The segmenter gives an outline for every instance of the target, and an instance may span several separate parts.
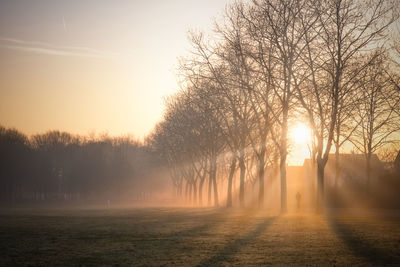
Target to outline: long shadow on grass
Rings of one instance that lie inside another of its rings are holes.
[[[193,227],[189,227],[185,229],[171,232],[168,236],[169,238],[174,239],[178,239],[188,237],[196,236],[207,231],[208,230],[213,228],[220,224],[224,223],[226,221],[228,213],[221,212],[219,213],[215,213],[204,215],[198,215],[195,219],[200,222],[199,225],[197,225]],[[183,220],[187,219],[188,222],[193,222],[189,219],[185,218],[183,218]]]
[[[265,231],[272,223],[277,217],[269,217],[261,221],[255,228],[255,229],[249,232],[243,236],[228,244],[221,250],[215,255],[210,258],[202,260],[197,266],[213,266],[221,264],[222,262],[226,262],[228,261],[241,250],[241,248],[248,246],[248,245]]]
[[[400,264],[400,257],[395,257],[383,249],[377,247],[371,242],[362,237],[344,223],[339,221],[335,216],[329,216],[327,219],[332,229],[341,240],[343,240],[346,245],[354,254],[363,258],[373,265]]]

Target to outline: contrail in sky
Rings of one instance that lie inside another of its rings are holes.
[[[64,30],[66,30],[66,24],[64,16],[62,18]]]
[[[32,41],[28,41],[19,39],[9,38],[0,37],[0,47],[8,49],[30,52],[41,54],[60,56],[73,56],[77,57],[100,58],[107,58],[111,59],[119,57],[121,55],[118,53],[111,52],[99,50],[86,47],[72,46],[63,46],[55,45],[48,43]]]

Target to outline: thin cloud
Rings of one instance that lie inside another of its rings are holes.
[[[62,18],[64,30],[66,30],[66,24],[64,16]]]
[[[120,56],[120,54],[116,53],[99,50],[94,49],[86,47],[68,46],[59,46],[43,42],[29,41],[17,39],[0,37],[0,47],[15,50],[47,55],[75,57],[101,58],[110,59]]]

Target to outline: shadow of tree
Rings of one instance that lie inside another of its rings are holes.
[[[221,250],[211,257],[203,260],[196,266],[215,266],[228,261],[244,247],[247,246],[267,229],[277,217],[270,217],[262,220],[255,228],[255,229],[249,232],[243,236],[237,239],[233,242],[228,244]]]
[[[178,231],[174,231],[169,234],[168,237],[174,239],[178,239],[183,237],[187,237],[196,236],[223,223],[227,220],[227,215],[223,213],[213,213],[207,215],[201,216],[197,216],[195,219],[200,222],[199,224],[193,227],[189,227],[185,229],[179,229]]]
[[[334,216],[328,216],[327,219],[330,226],[334,232],[346,245],[355,255],[361,257],[370,263],[374,265],[391,265],[393,264],[397,266],[400,265],[400,255],[394,256],[389,251],[382,248],[378,247],[374,244],[372,240],[369,240],[362,236],[352,229],[347,225],[339,220]]]

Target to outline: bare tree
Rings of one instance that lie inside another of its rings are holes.
[[[354,138],[351,140],[357,149],[365,155],[366,164],[367,189],[369,187],[371,176],[371,156],[382,147],[389,144],[399,141],[395,134],[399,134],[400,128],[400,118],[396,112],[400,107],[400,94],[392,80],[393,75],[389,75],[387,68],[388,61],[386,56],[378,52],[380,56],[371,55],[374,59],[368,67],[364,69],[359,80],[360,86],[359,92],[361,99],[357,106],[357,112],[355,118],[358,125]]]
[[[275,71],[271,74],[271,68],[268,67],[269,76],[273,85],[271,88],[272,94],[270,98],[268,111],[271,116],[273,123],[270,128],[271,136],[275,143],[280,154],[281,199],[281,211],[285,212],[287,208],[286,171],[286,163],[288,152],[288,125],[290,108],[291,108],[295,91],[293,84],[294,75],[298,68],[300,57],[304,49],[304,35],[315,21],[305,19],[307,5],[307,1],[295,0],[275,0],[273,1],[253,1],[255,8],[256,18],[261,22],[260,26],[254,28],[260,28],[259,36],[268,40],[269,48],[267,51],[274,51],[274,67]],[[269,58],[264,56],[269,53],[263,53],[264,60]],[[298,26],[303,22],[303,28]],[[264,69],[267,65],[264,62]]]
[[[306,112],[316,140],[317,181],[318,185],[317,204],[318,210],[322,210],[322,205],[324,197],[324,172],[335,134],[335,129],[338,122],[338,116],[341,101],[348,93],[349,84],[357,77],[348,73],[349,68],[352,64],[353,59],[357,58],[372,46],[384,38],[388,27],[395,19],[392,15],[391,3],[381,0],[377,1],[331,0],[321,0],[313,5],[318,21],[305,36],[306,49],[303,56],[305,69],[296,79],[296,85],[301,103]],[[365,63],[352,70],[352,74],[357,74],[369,64]]]
[[[239,201],[241,206],[244,206],[245,163],[245,152],[248,142],[248,127],[247,125],[250,114],[250,108],[249,95],[241,82],[241,75],[244,75],[240,66],[241,55],[234,49],[237,45],[241,45],[240,40],[237,39],[232,42],[227,38],[223,42],[214,45],[206,44],[203,35],[201,34],[192,34],[191,39],[194,49],[195,58],[185,62],[183,68],[189,73],[189,80],[199,88],[202,87],[204,92],[203,96],[208,98],[214,109],[214,111],[220,114],[223,131],[226,143],[230,149],[233,157],[237,158],[238,163],[240,170],[240,178]],[[221,31],[222,27],[217,27],[215,32],[223,36],[229,32]],[[205,86],[198,82],[199,74],[202,79],[207,81],[207,85]],[[228,207],[230,204],[231,197],[228,197]],[[233,191],[228,187],[228,194]],[[236,165],[236,160],[232,160]]]

